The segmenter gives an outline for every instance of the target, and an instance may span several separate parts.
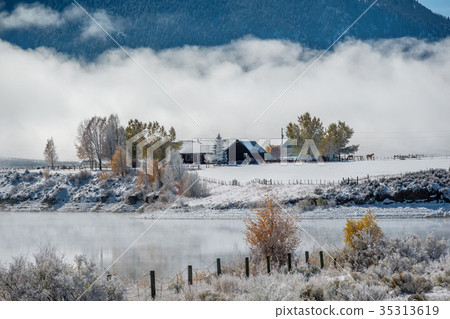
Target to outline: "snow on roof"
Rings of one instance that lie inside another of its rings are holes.
[[[239,142],[243,145],[252,153],[265,153],[265,150],[254,141],[245,141],[239,140]]]
[[[179,149],[180,154],[198,154],[202,153],[207,154],[212,154],[213,152],[214,147],[216,139],[195,139],[191,140],[183,140],[182,143],[183,143],[180,150]],[[224,139],[222,139],[225,148],[228,144],[228,140]]]

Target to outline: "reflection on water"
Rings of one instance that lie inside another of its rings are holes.
[[[139,219],[137,214],[77,213],[0,213],[0,263],[10,262],[11,257],[22,254],[31,257],[41,243],[50,243],[56,245],[58,251],[63,252],[69,260],[78,254],[85,254],[97,263],[107,267],[126,250],[133,241],[155,221]],[[138,278],[152,270],[161,275],[171,275],[184,269],[191,263],[195,269],[207,267],[220,257],[223,264],[244,256],[249,252],[243,239],[244,222],[238,220],[159,220],[114,266],[113,271],[133,278]],[[305,232],[301,233],[302,240],[301,251],[308,250],[322,246],[326,249],[343,246],[342,230],[345,225],[345,220],[322,220],[302,220],[301,225],[317,242],[311,239]],[[388,237],[399,237],[406,233],[415,233],[423,239],[428,232],[434,231],[440,237],[450,238],[450,219],[403,219],[401,220],[382,220],[378,222]]]

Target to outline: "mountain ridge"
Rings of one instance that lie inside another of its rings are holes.
[[[160,50],[188,45],[205,46],[213,46],[227,44],[234,40],[250,35],[256,38],[286,40],[316,49],[324,49],[339,37],[373,2],[366,0],[305,0],[301,1],[279,0],[240,1],[236,0],[219,0],[212,2],[207,0],[163,1],[151,0],[147,1],[137,0],[101,0],[81,1],[79,3],[89,12],[107,25],[106,29],[124,46],[132,48],[149,47],[155,50]],[[450,19],[434,13],[415,0],[379,0],[349,31],[345,36],[363,40],[410,37],[434,41],[450,36]],[[56,27],[41,28],[7,29],[0,30],[0,38],[23,48],[50,47],[69,55],[94,58],[106,50],[117,46],[101,32],[84,35],[93,22],[78,8],[78,17]],[[76,8],[70,1],[44,0],[39,4],[58,12],[63,17],[68,11]],[[4,13],[11,14],[19,3],[7,2],[2,9]],[[25,0],[19,2],[31,5],[37,1]]]

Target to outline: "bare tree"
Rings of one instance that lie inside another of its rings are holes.
[[[111,160],[116,151],[118,146],[124,148],[125,140],[126,140],[124,128],[120,125],[120,121],[117,114],[111,114],[108,118],[106,122],[105,133],[105,137],[104,154],[106,159]]]
[[[79,125],[77,129],[77,136],[75,141],[75,145],[77,152],[77,154],[78,158],[89,161],[91,169],[93,169],[95,160],[91,145],[89,142],[85,133],[87,127],[89,123],[89,119],[86,119],[79,123]]]
[[[102,162],[105,157],[105,149],[104,149],[106,137],[106,117],[101,118],[103,117],[93,116],[89,122],[85,132],[87,136],[87,140],[89,141],[92,146],[92,150],[96,160],[97,160],[99,165],[99,169],[102,170]]]
[[[78,133],[76,140],[77,153],[79,158],[86,159],[90,161],[92,169],[95,159],[98,163],[99,169],[102,170],[102,162],[105,157],[106,123],[106,118],[102,117],[94,116],[89,120],[85,120],[79,124]]]
[[[44,154],[45,161],[49,163],[53,170],[55,164],[58,159],[58,155],[56,151],[56,146],[55,146],[53,138],[51,138],[47,140],[47,143],[43,154]]]

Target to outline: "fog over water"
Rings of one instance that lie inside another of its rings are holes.
[[[76,254],[85,254],[99,264],[107,267],[124,252],[131,243],[155,221],[153,220],[140,219],[138,214],[78,213],[0,213],[0,262],[3,264],[11,261],[12,256],[27,255],[30,259],[40,244],[51,243],[71,261]],[[138,278],[154,269],[160,276],[169,276],[182,271],[190,264],[197,270],[209,266],[215,262],[216,258],[222,258],[222,265],[240,259],[248,255],[248,249],[244,241],[244,223],[240,220],[167,220],[161,219],[114,265],[113,271],[127,277]],[[322,248],[342,247],[343,243],[342,230],[345,224],[345,219],[323,219],[319,220],[302,220],[301,225],[317,242],[301,231],[302,244],[299,252],[303,257],[303,251]],[[385,219],[378,222],[388,237],[399,237],[406,233],[414,233],[424,239],[427,233],[434,231],[438,237],[450,237],[450,219],[405,219],[399,220]]]

